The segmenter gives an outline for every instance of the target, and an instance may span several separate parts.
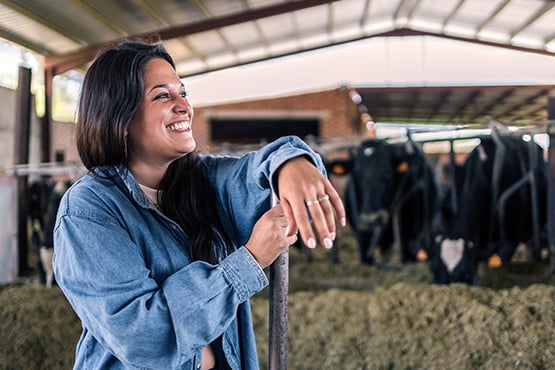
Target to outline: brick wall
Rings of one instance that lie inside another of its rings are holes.
[[[193,127],[196,140],[199,146],[211,149],[213,145],[210,140],[210,119],[214,117],[224,118],[229,117],[254,117],[261,118],[266,117],[270,118],[281,117],[318,117],[320,121],[320,138],[347,137],[360,133],[361,128],[357,108],[348,96],[344,88],[338,88],[281,97],[257,100],[253,100],[207,106],[201,106],[195,107],[195,115]]]

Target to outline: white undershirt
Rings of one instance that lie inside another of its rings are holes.
[[[158,190],[156,189],[151,188],[141,184],[139,184],[139,185],[147,197],[153,204],[156,207],[158,207]]]

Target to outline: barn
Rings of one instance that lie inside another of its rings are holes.
[[[362,143],[413,144],[425,154],[436,177],[433,192],[449,194],[447,213],[466,204],[456,204],[455,167],[462,164],[485,139],[498,134],[514,137],[538,144],[544,173],[536,176],[524,168],[525,183],[545,182],[545,188],[525,194],[535,228],[521,238],[537,240],[543,245],[528,256],[547,271],[547,282],[555,272],[554,182],[553,121],[555,117],[555,37],[551,26],[555,20],[555,2],[539,0],[448,0],[403,0],[187,1],[24,1],[15,0],[0,4],[0,54],[17,56],[0,76],[0,139],[0,204],[5,210],[0,226],[0,293],[15,284],[34,279],[41,270],[29,214],[32,207],[30,190],[40,179],[75,180],[84,174],[74,141],[75,102],[82,76],[101,47],[125,38],[154,37],[162,40],[176,61],[177,72],[190,91],[195,110],[195,140],[204,152],[218,154],[240,154],[257,148],[284,135],[298,135],[322,155],[328,163],[345,165]],[[268,350],[263,349],[260,357],[268,357],[268,369],[287,369],[287,351],[274,352],[281,343],[272,333],[287,328],[287,307],[272,304],[275,294],[286,297],[287,280],[288,254],[271,268],[270,321]],[[329,177],[345,199],[352,174],[334,172],[340,167],[328,167]],[[418,241],[430,256],[445,262],[430,236],[417,229]],[[334,272],[360,271],[366,280],[368,271],[405,268],[386,264],[361,267],[357,264],[343,270],[340,264]],[[358,363],[371,368],[413,368],[423,364],[418,362],[395,363]],[[396,223],[379,229],[399,230],[390,238],[392,247],[400,251],[402,231]],[[492,368],[489,362],[466,362],[458,367]],[[539,355],[529,362],[539,368],[548,361]],[[421,223],[426,230],[438,226],[435,219]],[[437,359],[431,367],[446,368],[445,363]],[[387,218],[403,217],[389,208]],[[358,262],[357,252],[343,254]],[[500,223],[492,210],[491,223]],[[356,300],[350,295],[334,299]],[[299,270],[311,269],[300,262]],[[404,261],[410,270],[415,262]],[[332,280],[348,279],[338,275]],[[405,160],[395,168],[404,168]]]

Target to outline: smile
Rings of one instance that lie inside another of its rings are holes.
[[[177,122],[166,126],[167,129],[174,131],[182,130],[186,130],[190,129],[190,122],[188,121],[184,121],[180,122]]]

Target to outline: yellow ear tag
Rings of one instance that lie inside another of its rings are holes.
[[[402,173],[406,172],[407,171],[409,167],[407,162],[405,161],[404,161],[398,165],[397,168],[397,172]]]
[[[488,266],[491,268],[498,268],[502,266],[502,262],[500,257],[496,254],[494,254],[489,258],[488,262]]]

